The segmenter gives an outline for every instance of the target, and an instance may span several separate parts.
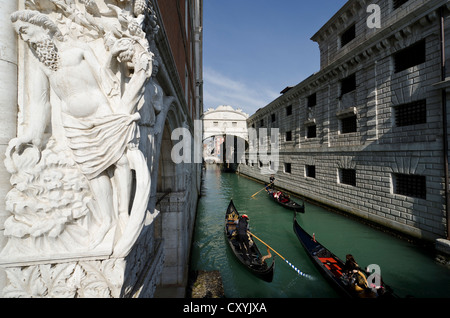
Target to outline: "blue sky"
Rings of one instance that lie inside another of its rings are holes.
[[[344,0],[323,0],[317,1],[289,0],[204,0],[203,66],[204,70],[204,109],[215,108],[220,105],[228,105],[242,109],[251,116],[258,108],[262,108],[280,95],[280,91],[287,86],[294,86],[320,69],[318,44],[309,39],[348,1]]]

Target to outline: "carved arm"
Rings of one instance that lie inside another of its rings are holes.
[[[41,150],[43,136],[46,128],[50,120],[51,109],[49,93],[50,93],[50,87],[48,79],[43,70],[38,66],[33,71],[28,73],[29,81],[32,84],[28,91],[30,103],[26,117],[27,126],[23,135],[18,137],[15,147],[19,154],[23,151],[27,144],[32,144]]]

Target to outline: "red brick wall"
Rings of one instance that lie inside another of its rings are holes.
[[[192,118],[195,118],[194,93],[195,86],[194,85],[194,71],[193,58],[191,52],[191,44],[192,36],[190,10],[188,10],[188,16],[187,33],[186,30],[186,13],[185,0],[160,0],[158,3],[162,18],[162,23],[168,37],[168,39],[176,65],[178,71],[179,77]],[[186,69],[188,76],[188,89],[186,92]]]

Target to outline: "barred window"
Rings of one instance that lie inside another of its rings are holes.
[[[316,93],[313,94],[307,97],[307,105],[308,107],[312,107],[316,106],[317,102],[317,97]]]
[[[316,178],[316,166],[310,165],[306,165],[305,167],[305,171],[306,177],[315,178]]]
[[[342,33],[341,38],[341,47],[345,46],[347,44],[353,40],[356,36],[356,31],[355,24],[354,24],[347,29],[347,30]]]
[[[343,134],[347,133],[356,132],[357,130],[357,117],[356,115],[352,115],[354,116],[346,117],[341,119],[341,133]]]
[[[292,105],[290,105],[286,107],[286,116],[288,116],[292,115]]]
[[[345,94],[355,90],[356,88],[356,74],[353,74],[341,80],[341,97]]]
[[[393,6],[394,10],[398,8],[405,3],[409,1],[407,0],[393,0]]]
[[[306,137],[309,138],[315,138],[317,136],[317,132],[316,125],[309,125],[311,126],[307,126],[306,131]]]
[[[397,73],[407,69],[425,62],[426,60],[426,51],[425,40],[422,40],[394,54],[395,73]]]
[[[398,194],[417,198],[426,199],[426,177],[424,176],[405,174],[394,174],[394,193]]]
[[[284,163],[284,172],[287,173],[291,173],[291,163]]]
[[[407,126],[412,125],[425,123],[427,122],[426,99],[417,101],[396,106],[394,107],[395,114],[395,123],[397,127]]]
[[[340,183],[349,185],[354,186],[356,186],[356,170],[352,169],[340,169],[339,173],[340,177]]]
[[[287,131],[289,132],[286,132],[285,139],[286,137],[286,141],[292,141],[292,131]]]

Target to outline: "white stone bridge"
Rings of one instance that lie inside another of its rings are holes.
[[[248,143],[247,119],[249,115],[245,113],[240,109],[235,109],[230,106],[220,106],[215,109],[210,108],[202,115],[203,123],[204,160],[207,162],[224,162],[226,161],[235,163],[238,161],[236,149],[241,145],[245,148]],[[226,154],[227,149],[232,149]],[[229,146],[223,147],[224,144]]]

